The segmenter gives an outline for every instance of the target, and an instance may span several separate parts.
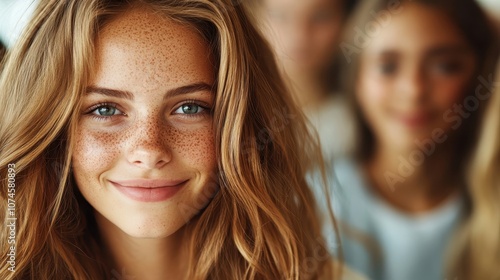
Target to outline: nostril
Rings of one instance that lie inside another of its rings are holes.
[[[153,147],[149,145],[141,145],[129,151],[127,157],[129,163],[134,165],[138,167],[150,169],[158,168],[162,167],[168,163],[172,158],[171,151],[166,147]]]

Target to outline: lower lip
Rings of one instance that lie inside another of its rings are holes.
[[[428,116],[419,116],[421,117],[405,118],[400,118],[400,121],[406,126],[412,128],[420,128],[430,123],[431,118]]]
[[[144,202],[157,202],[164,201],[172,197],[184,186],[187,181],[174,186],[153,188],[130,187],[126,187],[116,183],[111,182],[121,193],[130,198],[137,201]]]

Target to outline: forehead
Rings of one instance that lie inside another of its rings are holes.
[[[195,77],[202,80],[209,79],[214,69],[210,66],[208,45],[194,28],[189,25],[177,22],[146,7],[135,7],[119,15],[108,23],[99,33],[96,46],[96,56],[97,68],[94,72],[94,84],[118,87],[124,84],[129,85],[133,84],[140,85],[148,84],[153,85],[161,82],[164,87],[166,82],[172,85],[192,82],[188,80]]]
[[[371,42],[365,51],[367,53],[377,53],[389,50],[416,53],[421,53],[432,48],[442,46],[467,47],[467,42],[456,24],[442,11],[434,7],[422,4],[412,3],[406,3],[402,8],[401,12],[397,14],[392,14],[386,25],[380,28],[378,33],[370,37]],[[372,21],[367,24],[371,25]]]

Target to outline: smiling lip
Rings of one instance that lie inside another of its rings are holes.
[[[415,128],[424,126],[428,124],[432,119],[432,115],[430,114],[424,113],[421,113],[417,114],[413,114],[402,116],[399,117],[399,120],[406,126],[411,128]]]
[[[113,186],[118,189],[121,193],[130,198],[137,201],[146,202],[157,202],[166,200],[174,196],[185,184],[189,180],[161,180],[139,179],[132,180],[110,181]]]

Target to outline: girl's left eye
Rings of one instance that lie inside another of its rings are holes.
[[[178,114],[193,115],[199,114],[207,110],[207,108],[195,103],[186,103],[178,107],[174,113]]]
[[[447,75],[448,74],[454,74],[461,71],[461,67],[460,63],[456,62],[442,62],[440,63],[436,63],[436,65],[434,65],[434,70],[439,73]]]

